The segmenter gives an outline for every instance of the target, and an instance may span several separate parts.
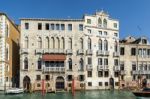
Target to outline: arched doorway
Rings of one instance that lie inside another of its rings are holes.
[[[110,85],[110,89],[114,89],[114,78],[111,77],[109,80]]]
[[[31,85],[30,81],[31,82],[29,77],[27,76],[25,76],[23,80],[23,88],[27,90],[28,92],[30,88],[30,83]]]
[[[63,90],[65,87],[65,82],[63,77],[62,76],[58,76],[56,79],[56,83],[55,87],[56,85],[56,90]]]

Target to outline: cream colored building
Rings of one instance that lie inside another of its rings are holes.
[[[140,76],[142,77],[146,77],[148,81],[149,84],[150,74],[150,44],[147,38],[145,37],[136,38],[129,36],[122,40],[120,40],[120,67],[122,68],[120,68],[122,76],[121,74],[121,86],[137,86],[136,81],[137,83]]]
[[[5,88],[18,87],[19,87],[19,39],[20,33],[17,27],[8,17],[5,13],[0,13],[0,90],[4,90]]]
[[[118,85],[118,77],[113,75],[118,75],[119,65],[119,20],[111,19],[108,14],[103,11],[94,13],[93,15],[86,15],[81,19],[53,19],[31,18],[21,18],[21,37],[20,48],[21,46],[20,53],[20,86],[29,89],[31,83],[33,90],[42,90],[42,79],[45,80],[46,89],[53,89],[60,90],[64,89],[69,90],[71,89],[72,78],[75,80],[75,89],[78,90],[84,89],[84,88],[88,90],[93,89],[105,89],[110,88],[110,77],[115,81],[113,83],[117,89]]]

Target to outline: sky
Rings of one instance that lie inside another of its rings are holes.
[[[127,36],[132,36],[136,37],[145,36],[149,38],[150,38],[150,0],[0,0],[0,12],[4,12],[5,13],[13,20],[18,24],[20,23],[20,18],[70,18],[82,18],[84,14],[94,14],[96,10],[97,11],[103,10],[107,12],[108,12],[111,18],[118,19],[120,23],[120,38],[123,38]]]

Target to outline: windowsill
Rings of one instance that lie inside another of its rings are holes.
[[[22,71],[28,71],[28,69],[22,69]]]
[[[42,69],[36,69],[36,71],[42,71]]]

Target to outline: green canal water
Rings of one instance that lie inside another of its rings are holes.
[[[24,94],[12,95],[6,95],[0,94],[0,99],[150,99],[150,98],[138,98],[134,96],[131,92],[127,91],[87,91],[85,92],[75,92],[75,94],[76,95],[72,96],[71,92],[65,92],[55,93],[55,94],[53,93],[45,94],[45,96],[42,96],[41,93]]]

